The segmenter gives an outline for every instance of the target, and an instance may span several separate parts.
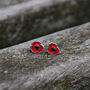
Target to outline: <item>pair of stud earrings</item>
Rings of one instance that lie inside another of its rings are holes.
[[[35,53],[39,53],[43,51],[44,49],[44,47],[40,42],[36,41],[34,42],[33,42],[31,47],[30,48],[31,51]],[[57,45],[53,43],[49,44],[49,45],[47,49],[48,53],[51,54],[55,54],[53,55],[59,54],[60,51]]]

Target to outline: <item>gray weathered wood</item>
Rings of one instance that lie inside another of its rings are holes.
[[[68,29],[51,34],[46,36],[29,41],[12,47],[0,50],[0,90],[43,90],[90,90],[90,23],[88,23],[86,24]],[[29,46],[30,47],[32,42],[34,42],[35,41],[41,41],[41,43],[45,46],[45,50],[41,53],[39,54],[38,52],[37,54],[30,52]],[[49,55],[47,52],[47,48],[49,44],[49,42],[55,42],[60,47],[61,53],[58,55]]]
[[[86,22],[90,20],[90,0],[32,0],[27,2],[18,4],[4,8],[5,9],[0,9],[0,48],[3,48],[12,45],[29,40],[37,37],[61,30],[64,28],[72,26],[81,24],[82,23]],[[16,0],[12,0],[12,2],[14,1]]]

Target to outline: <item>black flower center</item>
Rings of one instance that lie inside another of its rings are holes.
[[[53,47],[51,49],[53,52],[57,50],[55,49],[57,48]]]
[[[39,45],[35,45],[35,49],[37,50],[41,47]]]

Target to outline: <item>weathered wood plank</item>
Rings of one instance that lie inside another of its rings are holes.
[[[3,48],[12,45],[29,40],[37,37],[45,35],[50,33],[55,32],[64,28],[72,26],[81,24],[82,23],[86,22],[90,20],[90,11],[89,13],[90,7],[90,0],[33,0],[21,4],[17,4],[13,6],[8,7],[3,9],[0,9],[0,48]]]
[[[0,51],[0,90],[35,90],[74,90],[80,90],[82,87],[83,89],[82,90],[89,90],[90,88],[90,23],[88,23],[83,25],[69,29],[68,29],[51,34],[43,37],[32,40],[28,42],[23,43],[19,45],[14,46],[9,48],[4,49]],[[44,44],[45,48],[45,49],[42,53],[38,54],[33,54],[35,53],[30,52],[29,48],[31,44],[34,41],[40,41]],[[61,53],[58,55],[50,55],[46,52],[49,42],[54,42],[58,44],[58,46],[60,46]]]

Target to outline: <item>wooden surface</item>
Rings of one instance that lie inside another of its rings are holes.
[[[0,51],[0,90],[35,90],[74,90],[90,90],[90,23],[89,23],[76,27],[75,27],[61,31],[55,33],[39,38],[33,40],[8,48],[1,50]],[[35,41],[41,41],[41,43],[45,46],[45,50],[41,53],[39,54],[31,53],[29,47],[30,47],[32,42],[34,42]],[[57,43],[60,48],[61,52],[59,55],[49,55],[47,52],[47,48],[50,42],[54,42]]]

